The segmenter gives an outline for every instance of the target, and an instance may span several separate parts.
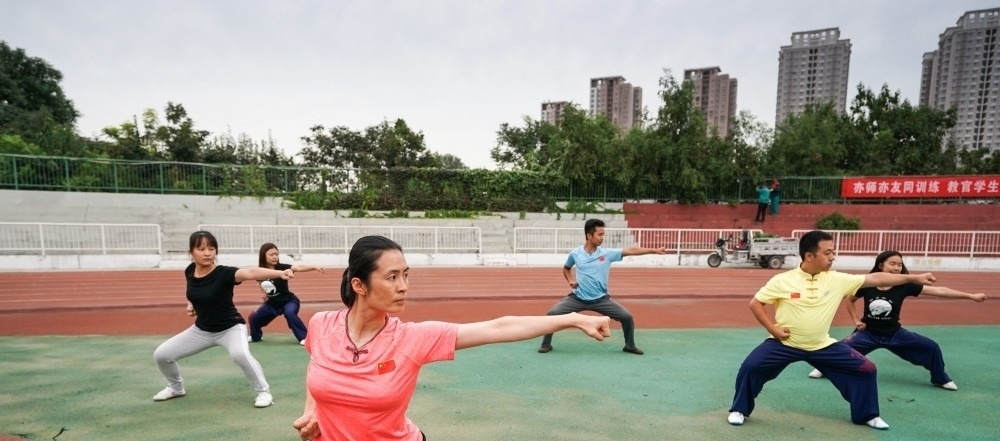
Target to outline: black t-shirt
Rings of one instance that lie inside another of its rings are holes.
[[[294,300],[298,300],[294,293],[291,292],[288,285],[288,281],[279,277],[280,278],[268,279],[275,287],[275,291],[272,293],[264,293],[267,297],[266,303],[267,303],[275,307],[281,307],[290,301]],[[275,265],[275,270],[279,271],[283,271],[287,269],[291,269],[292,265],[280,263]]]
[[[207,332],[221,332],[245,321],[236,308],[233,301],[235,284],[235,274],[238,268],[220,265],[215,267],[208,275],[198,278],[194,276],[195,264],[191,263],[185,270],[187,285],[186,297],[192,304],[196,313],[195,325],[200,329]]]
[[[865,303],[863,321],[866,325],[866,330],[877,335],[890,335],[900,328],[900,315],[904,299],[909,296],[919,296],[924,286],[916,283],[906,283],[906,284],[894,286],[887,290],[881,290],[875,287],[862,288],[855,293],[855,297],[863,298]]]

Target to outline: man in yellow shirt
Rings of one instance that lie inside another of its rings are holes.
[[[830,270],[835,257],[833,237],[828,233],[816,230],[805,234],[800,238],[799,253],[802,261],[798,268],[773,276],[751,301],[750,308],[755,318],[771,335],[748,355],[740,367],[736,380],[734,398],[728,419],[729,424],[742,425],[754,408],[754,401],[761,391],[765,383],[775,378],[792,362],[805,361],[824,373],[850,404],[852,421],[856,424],[866,424],[874,428],[883,430],[889,427],[879,416],[876,367],[873,362],[844,343],[830,337],[829,330],[834,316],[843,298],[852,295],[861,287],[896,285],[911,282],[929,286],[936,280],[930,272],[917,275],[907,274],[873,273],[862,275],[854,275]],[[773,322],[764,308],[766,304],[774,304],[775,314]]]

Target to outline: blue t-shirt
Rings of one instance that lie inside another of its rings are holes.
[[[623,257],[621,249],[606,249],[599,246],[593,253],[588,254],[581,245],[569,253],[564,266],[568,268],[576,267],[576,279],[578,286],[573,292],[576,297],[585,301],[592,301],[608,295],[608,284],[611,262],[621,261]]]
[[[758,203],[770,203],[770,196],[771,190],[766,187],[759,187],[756,189],[758,197]]]

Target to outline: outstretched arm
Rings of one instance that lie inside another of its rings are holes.
[[[293,264],[291,268],[293,272],[301,272],[318,271],[322,273],[326,271],[324,266],[308,264]]]
[[[916,283],[927,286],[934,283],[936,279],[931,273],[915,274],[895,274],[883,272],[870,273],[865,275],[865,280],[862,287],[876,287],[880,286],[885,287],[901,285],[907,283]]]
[[[291,279],[294,275],[293,270],[289,269],[281,271],[258,267],[250,267],[237,270],[235,274],[235,279],[237,283],[249,280],[264,280],[278,278],[286,280]]]
[[[929,286],[922,289],[921,294],[945,298],[968,299],[978,302],[982,302],[986,300],[986,295],[983,293],[968,293],[945,287],[939,287]]]
[[[630,256],[634,256],[650,254],[658,254],[663,255],[668,253],[666,247],[654,248],[634,247],[630,247],[622,250],[623,257]]]
[[[569,328],[578,328],[589,336],[599,341],[610,336],[610,319],[605,316],[593,316],[574,313],[564,315],[542,316],[507,316],[487,321],[459,325],[457,334],[456,349],[462,349],[494,343],[522,341]]]

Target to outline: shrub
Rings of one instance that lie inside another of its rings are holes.
[[[835,211],[828,215],[822,215],[817,218],[817,227],[822,230],[838,230],[842,231],[847,230],[861,230],[860,218],[848,218],[839,212]]]

